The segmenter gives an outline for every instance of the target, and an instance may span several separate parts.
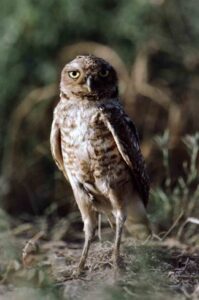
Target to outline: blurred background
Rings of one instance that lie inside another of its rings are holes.
[[[111,0],[76,1],[64,0],[23,0],[13,1],[1,0],[0,20],[0,76],[0,161],[1,173],[0,180],[1,214],[5,213],[19,221],[33,221],[44,216],[48,224],[56,224],[61,230],[59,237],[70,236],[69,229],[74,228],[80,219],[73,197],[71,189],[55,165],[50,152],[49,138],[53,109],[59,99],[59,84],[60,72],[64,65],[75,56],[79,54],[93,53],[110,61],[118,71],[120,82],[120,94],[126,110],[130,115],[138,127],[142,148],[147,164],[152,186],[149,207],[149,215],[157,233],[170,234],[169,229],[174,225],[172,230],[179,238],[188,240],[192,243],[198,243],[197,218],[199,214],[198,163],[199,137],[199,51],[199,6],[196,0]]]

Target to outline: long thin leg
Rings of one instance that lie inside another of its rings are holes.
[[[78,267],[79,271],[81,272],[83,270],[88,254],[88,253],[92,239],[95,233],[95,229],[96,225],[94,221],[91,217],[87,217],[84,221],[84,222],[85,240],[83,249],[82,253]]]
[[[93,237],[95,233],[97,222],[96,212],[92,209],[92,205],[91,200],[89,195],[84,189],[70,173],[68,172],[67,174],[71,183],[76,201],[80,211],[84,225],[85,239],[84,245],[80,260],[77,269],[73,272],[72,276],[74,277],[78,277],[83,269],[87,258],[90,245]]]
[[[85,240],[83,249],[79,263],[77,269],[75,269],[73,273],[73,277],[78,277],[82,271],[84,267],[88,254],[92,239],[95,233],[96,225],[96,213],[92,211],[88,212],[87,210],[87,214],[86,217],[82,214],[82,216],[84,224]],[[82,213],[82,211],[80,212]]]
[[[100,242],[102,242],[101,225],[102,227],[102,217],[100,212],[98,215],[98,237]]]
[[[107,214],[107,217],[110,225],[112,229],[113,231],[114,229],[114,233],[116,229],[116,225],[115,220],[112,214]]]
[[[116,215],[116,233],[114,246],[113,251],[113,261],[116,268],[117,268],[119,264],[120,248],[121,239],[122,233],[123,228],[125,220],[126,220],[126,216],[123,212],[119,211],[118,211]]]

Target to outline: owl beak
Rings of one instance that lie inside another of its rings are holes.
[[[92,90],[92,76],[88,76],[86,80],[86,86],[89,92],[93,91]]]

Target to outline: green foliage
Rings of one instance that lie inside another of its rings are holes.
[[[77,1],[63,0],[23,0],[13,1],[2,0],[0,14],[1,23],[0,28],[1,39],[0,50],[0,88],[1,92],[0,105],[0,154],[9,152],[8,139],[12,139],[12,136],[6,136],[10,117],[18,105],[28,92],[34,89],[57,81],[59,65],[59,53],[67,45],[81,41],[95,41],[106,44],[116,50],[130,67],[139,50],[147,48],[149,43],[161,50],[165,54],[155,61],[151,62],[150,73],[156,73],[156,78],[162,83],[163,87],[178,86],[180,90],[184,91],[185,87],[192,83],[190,73],[198,63],[194,53],[197,53],[199,25],[198,16],[198,6],[195,0],[180,0],[176,1],[170,0],[129,0],[123,1],[115,0],[111,1],[99,0],[88,1],[84,0]],[[54,199],[52,182],[54,182],[52,166],[49,159],[44,157],[43,143],[49,132],[51,119],[43,116],[51,115],[46,108],[44,114],[41,102],[35,110],[31,109],[34,120],[30,125],[24,121],[22,125],[24,134],[20,136],[19,148],[21,146],[19,153],[25,156],[18,155],[16,164],[17,168],[15,182],[16,189],[21,185],[22,191],[8,197],[10,202],[15,203],[17,207],[25,206],[19,204],[21,199],[37,207],[38,202],[43,208],[50,199]],[[193,161],[188,181],[184,183],[184,177],[180,178],[176,190],[172,190],[172,200],[169,191],[172,185],[170,175],[172,166],[167,167],[169,157],[168,142],[168,134],[165,130],[165,135],[158,142],[163,149],[163,160],[166,173],[165,185],[166,191],[159,186],[152,195],[155,203],[164,202],[165,211],[169,212],[175,197],[176,205],[180,200],[178,194],[184,192],[184,199],[187,185],[196,175],[196,153],[191,156]],[[152,108],[144,127],[148,126],[147,122],[156,118],[157,112],[153,116],[151,112],[157,111]],[[64,200],[66,190],[62,190],[61,196]],[[142,123],[143,115],[138,113],[139,118]],[[153,137],[154,132],[149,132],[149,138]],[[185,95],[181,98],[173,99],[180,102]],[[160,130],[153,129],[156,133],[162,130],[163,125]],[[190,98],[198,91],[194,90]],[[48,144],[44,150],[49,149]],[[46,118],[44,122],[38,122]]]
[[[151,196],[151,201],[153,204],[155,209],[153,215],[155,221],[160,223],[160,219],[162,224],[167,226],[173,222],[181,215],[185,221],[191,217],[197,217],[199,209],[198,203],[199,195],[199,189],[197,160],[199,153],[199,133],[192,135],[186,135],[182,140],[186,148],[189,158],[183,162],[183,166],[184,172],[174,182],[171,173],[169,142],[170,139],[168,130],[162,136],[158,136],[154,139],[162,151],[163,157],[163,164],[166,171],[166,177],[164,185],[162,187],[158,187],[153,190]],[[192,235],[196,230],[196,226],[191,233],[190,231],[187,236]],[[177,225],[179,231],[179,225],[183,225],[180,221]],[[180,228],[181,235],[182,233]]]
[[[81,40],[94,40],[105,43],[111,46],[115,46],[123,55],[126,60],[130,59],[136,46],[143,44],[152,39],[161,43],[169,52],[172,48],[174,55],[178,49],[178,56],[184,53],[187,55],[196,45],[199,26],[197,15],[197,4],[193,1],[167,1],[162,5],[158,5],[159,1],[149,1],[145,0],[139,1],[112,1],[110,4],[103,0],[87,1],[83,0],[79,1],[60,0],[42,1],[28,0],[10,1],[2,0],[0,13],[1,25],[0,30],[1,36],[0,59],[0,68],[2,76],[0,80],[1,98],[1,105],[13,104],[20,100],[20,96],[33,86],[46,84],[55,80],[57,72],[55,60],[58,51],[66,44]],[[10,111],[12,109],[10,106],[6,108]],[[187,31],[184,27],[188,27]]]

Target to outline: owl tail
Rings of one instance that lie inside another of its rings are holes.
[[[137,197],[130,201],[129,202],[127,209],[127,219],[125,223],[125,226],[127,231],[131,236],[137,240],[141,240],[142,241],[146,240],[152,236],[152,232],[151,225],[146,213],[146,210],[142,201],[138,195]]]

